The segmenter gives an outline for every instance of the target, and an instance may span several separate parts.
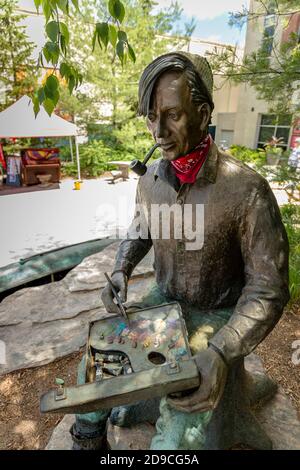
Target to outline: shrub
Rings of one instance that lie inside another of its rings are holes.
[[[300,205],[287,204],[281,207],[282,219],[286,229],[289,241],[290,246],[289,267],[289,283],[291,298],[292,302],[300,297]]]
[[[118,145],[130,160],[135,158],[139,159],[143,159],[146,154],[154,144],[154,142],[151,135],[147,129],[145,124],[144,119],[137,119],[130,121],[121,127],[123,128],[114,131],[114,134],[117,140]],[[159,152],[155,152],[154,157],[155,158],[159,157]]]
[[[112,166],[107,164],[110,160],[120,160],[124,159],[123,156],[118,149],[106,146],[104,142],[100,140],[95,140],[87,144],[80,146],[80,159],[82,172],[87,176],[91,177],[95,177],[100,175],[104,172],[112,168]]]
[[[83,177],[95,177],[99,176],[105,171],[111,170],[115,168],[109,162],[115,160],[125,160],[130,161],[134,159],[143,159],[145,155],[154,144],[153,140],[145,125],[144,121],[140,119],[136,119],[128,122],[119,129],[114,129],[110,126],[106,125],[98,125],[93,127],[93,135],[98,137],[85,144],[79,146],[81,172]],[[77,176],[77,169],[76,164],[68,164],[63,164],[62,171],[62,176]],[[62,148],[63,161],[67,156],[69,150]],[[156,152],[153,158],[157,158],[160,154]]]
[[[68,145],[64,145],[59,147],[60,156],[60,160],[63,162],[71,162],[71,155],[70,146]],[[73,149],[73,155],[74,161],[76,157],[75,153],[75,149]]]
[[[244,146],[234,145],[232,145],[229,150],[230,154],[234,157],[238,159],[247,164],[247,163],[251,163],[258,167],[259,167],[266,164],[266,155],[264,151],[262,150],[256,150],[250,149]]]

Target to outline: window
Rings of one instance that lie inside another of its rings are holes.
[[[259,135],[258,139],[257,148],[264,148],[267,142],[271,140],[274,135],[277,138],[282,138],[282,142],[277,145],[284,150],[288,149],[290,131],[292,119],[292,115],[284,115],[278,116],[269,114],[267,115],[262,115],[259,130]]]
[[[271,55],[272,51],[274,38],[276,23],[276,17],[274,14],[270,14],[265,17],[264,24],[264,29],[262,47],[263,51],[269,56]]]

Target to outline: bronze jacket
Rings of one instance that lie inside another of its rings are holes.
[[[195,305],[201,310],[235,306],[233,314],[227,324],[210,340],[210,344],[221,354],[228,364],[237,359],[250,353],[265,337],[278,321],[289,298],[288,281],[288,242],[276,200],[266,180],[253,170],[227,154],[218,150],[217,146],[213,142],[205,163],[199,172],[195,184],[180,184],[169,162],[163,159],[158,160],[148,167],[147,173],[141,177],[138,184],[136,202],[144,209],[135,212],[135,217],[126,237],[120,244],[114,269],[124,271],[129,277],[135,267],[153,245],[154,249],[156,280],[164,294],[173,299]],[[187,249],[185,236],[177,240],[171,227],[169,239],[151,238],[151,221],[148,216],[153,204],[179,204],[183,212],[186,203],[193,206],[200,203],[204,209],[204,244],[199,250]],[[142,212],[145,219],[142,225],[147,226],[148,238],[144,234],[138,238],[131,236],[132,230],[141,219]]]

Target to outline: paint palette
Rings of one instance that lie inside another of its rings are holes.
[[[86,359],[86,383],[79,385],[67,387],[61,385],[58,390],[51,390],[42,396],[40,408],[42,412],[85,413],[127,404],[156,397],[166,396],[171,393],[193,389],[199,387],[200,381],[198,369],[191,355],[188,343],[186,328],[179,303],[175,302],[145,309],[128,310],[129,324],[122,317],[114,315],[98,321],[90,323]]]
[[[167,363],[174,363],[191,358],[185,324],[179,304],[175,302],[150,308],[128,311],[129,323],[119,316],[113,316],[94,322],[90,323],[89,336],[87,346],[87,371],[86,376],[87,382],[97,381],[114,376],[143,371]]]

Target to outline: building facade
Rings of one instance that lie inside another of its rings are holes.
[[[280,145],[284,150],[294,147],[296,138],[300,136],[300,121],[296,123],[291,115],[281,116],[271,115],[268,110],[270,105],[266,101],[258,99],[255,89],[247,84],[231,85],[227,83],[214,93],[215,107],[213,122],[216,144],[228,147],[233,144],[242,145],[253,149],[261,148],[274,136],[283,140]],[[300,12],[292,15],[286,29],[282,20],[272,15],[261,16],[254,21],[248,21],[245,44],[244,54],[248,55],[261,47],[262,41],[265,41],[265,46],[270,52],[270,60],[271,60],[273,40],[279,43],[288,39],[291,32],[298,33],[300,38]],[[220,77],[214,77],[218,87],[222,81]],[[251,0],[250,9],[255,7],[255,0]],[[296,100],[300,100],[300,96],[295,96]]]

